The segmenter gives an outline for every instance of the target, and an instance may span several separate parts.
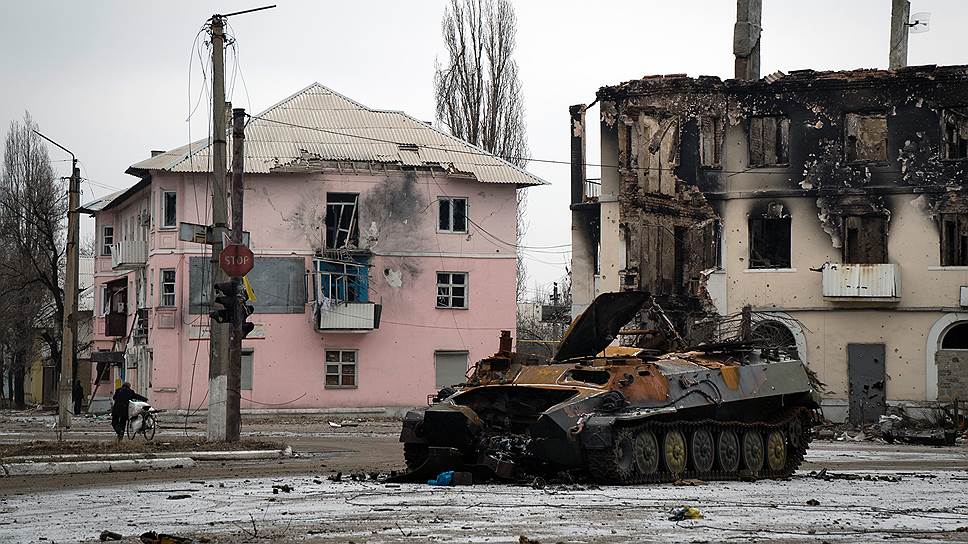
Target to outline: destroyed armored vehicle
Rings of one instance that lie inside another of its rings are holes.
[[[584,471],[597,481],[618,484],[673,481],[681,479],[723,480],[743,478],[782,478],[792,474],[803,461],[818,400],[803,362],[783,356],[767,358],[756,348],[740,345],[707,346],[677,353],[657,354],[636,348],[608,347],[649,298],[640,292],[602,294],[574,321],[552,360],[511,352],[510,334],[503,335],[499,353],[478,363],[467,383],[442,391],[431,406],[405,414],[401,437],[411,480],[431,479],[443,470],[462,470],[502,478]]]

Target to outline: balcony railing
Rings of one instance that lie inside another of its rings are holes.
[[[317,331],[367,331],[379,328],[382,305],[369,302],[340,302],[326,305],[322,304],[318,306]]]
[[[147,241],[134,240],[136,241],[124,241],[116,243],[112,245],[112,268],[117,269],[135,269],[144,267],[147,259]]]
[[[828,298],[866,300],[875,299],[889,301],[896,301],[900,298],[899,279],[899,269],[896,264],[855,264],[827,263],[822,270],[822,280],[823,296]]]

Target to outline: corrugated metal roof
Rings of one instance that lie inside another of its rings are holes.
[[[246,127],[245,166],[246,173],[268,173],[277,168],[299,165],[311,160],[372,162],[411,166],[439,166],[470,175],[484,183],[511,183],[520,186],[544,185],[548,183],[523,169],[439,130],[402,112],[370,109],[318,83],[314,83],[251,119]],[[210,172],[211,148],[209,140],[205,139],[152,157],[131,166],[128,172],[134,174],[154,170],[178,172]]]
[[[124,193],[129,189],[123,189],[97,199],[81,206],[78,210],[81,213],[94,213],[101,210],[110,204],[115,199]]]

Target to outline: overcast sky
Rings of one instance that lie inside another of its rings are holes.
[[[123,171],[155,149],[166,150],[186,143],[204,136],[207,129],[205,103],[187,124],[190,105],[198,98],[202,83],[195,39],[207,17],[267,4],[261,0],[229,1],[167,0],[163,2],[5,0],[0,18],[0,131],[29,110],[45,134],[74,151],[82,163],[83,203],[136,182]],[[732,75],[731,37],[736,0],[661,0],[596,1],[531,0],[514,2],[518,19],[517,55],[526,101],[528,136],[532,157],[568,161],[568,105],[592,102],[597,88],[650,74]],[[445,0],[392,1],[356,0],[351,2],[276,0],[276,9],[230,18],[241,69],[235,83],[232,103],[257,113],[316,80],[372,108],[403,110],[425,121],[434,118],[432,83],[435,60],[443,54],[439,28]],[[764,75],[777,70],[887,67],[891,0],[764,0],[761,71]],[[968,25],[968,4],[962,0],[912,0],[912,13],[931,12],[930,32],[910,36],[909,64],[968,64],[964,33]],[[527,246],[552,246],[570,243],[569,166],[532,163],[528,169],[552,184],[529,190]],[[559,250],[527,251],[530,289],[561,277],[569,256]],[[55,162],[58,173],[69,175],[69,162]],[[51,149],[52,159],[66,159],[60,150]],[[589,162],[597,162],[596,149],[590,149]],[[228,78],[235,73],[229,52]]]

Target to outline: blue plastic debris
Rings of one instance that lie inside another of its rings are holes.
[[[446,471],[440,473],[435,480],[428,480],[426,484],[433,486],[449,486],[453,485],[454,471]]]

